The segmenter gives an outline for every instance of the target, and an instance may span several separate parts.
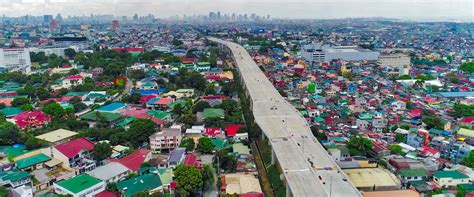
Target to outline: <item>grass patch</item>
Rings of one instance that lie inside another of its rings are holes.
[[[275,196],[285,196],[286,192],[286,189],[282,182],[280,178],[280,173],[276,166],[275,165],[271,165],[271,166],[267,168],[268,177],[272,186],[272,187],[274,190]]]

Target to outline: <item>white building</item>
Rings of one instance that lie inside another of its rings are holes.
[[[65,53],[64,50],[68,48],[40,48],[32,47],[28,49],[32,52],[38,53],[42,52],[47,56],[54,54],[61,57],[65,57]]]
[[[166,128],[165,128],[160,132],[158,132],[154,134],[149,137],[150,143],[150,147],[153,153],[161,153],[162,150],[168,150],[170,151],[174,149],[179,146],[180,143],[182,138],[181,131],[180,129]]]
[[[31,71],[31,61],[30,57],[29,50],[28,48],[5,48],[1,49],[0,47],[0,72],[5,72],[20,71],[24,73],[29,74]]]
[[[324,62],[332,60],[336,60],[339,59],[349,61],[360,61],[364,60],[373,61],[377,60],[380,52],[360,48],[356,46],[332,46],[326,45],[312,44],[310,45],[306,45],[302,47],[301,56],[308,62]]]
[[[458,171],[439,171],[433,174],[433,181],[440,187],[444,186],[449,187],[454,187],[458,185],[459,184],[468,183],[470,182],[470,178],[469,176]]]
[[[407,54],[399,52],[385,52],[380,54],[377,63],[381,66],[391,70],[395,70],[401,75],[408,75],[411,67],[410,58]]]
[[[107,164],[99,167],[91,171],[90,171],[86,173],[107,183],[116,182],[118,182],[127,178],[130,173],[130,169],[129,169],[120,163],[116,162],[111,162]]]

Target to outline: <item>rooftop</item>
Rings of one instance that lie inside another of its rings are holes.
[[[461,179],[465,179],[469,178],[469,176],[458,171],[439,171],[435,173],[434,172],[433,177],[440,178],[444,178]]]
[[[25,168],[41,163],[51,160],[51,158],[47,156],[46,155],[41,153],[24,159],[19,160],[15,163],[17,168],[21,169]]]
[[[119,102],[113,102],[115,103],[111,103],[107,105],[101,107],[95,110],[98,110],[96,111],[107,112],[112,112],[120,109],[125,107],[126,105],[125,103]]]
[[[123,173],[124,173],[130,170],[129,169],[120,163],[116,162],[111,162],[107,164],[99,167],[91,171],[90,171],[86,173],[88,174],[99,179],[104,180],[104,181]]]
[[[392,186],[397,187],[401,184],[400,183],[396,176],[389,172],[389,171],[379,168],[366,168],[362,169],[345,169],[343,170],[347,175],[353,184],[358,188],[363,187],[383,186],[388,186],[388,187]]]
[[[77,155],[80,151],[85,150],[90,151],[94,149],[94,144],[85,138],[83,137],[81,137],[55,146],[56,149],[67,157],[70,158],[72,158]]]
[[[58,129],[41,135],[36,136],[37,139],[41,139],[46,141],[50,143],[54,143],[71,137],[77,134],[78,133],[69,130],[63,129]]]
[[[130,197],[139,192],[152,190],[162,186],[162,184],[161,180],[159,176],[154,174],[144,174],[146,175],[142,175],[125,180],[117,183],[117,186],[118,190],[122,191],[123,193],[126,197]]]
[[[101,183],[101,180],[98,179],[91,176],[87,174],[81,174],[77,176],[70,179],[65,180],[55,183],[56,184],[65,189],[73,193],[78,193],[89,188]]]

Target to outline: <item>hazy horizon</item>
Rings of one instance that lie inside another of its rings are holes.
[[[194,15],[206,15],[210,12],[215,12],[219,11],[223,14],[237,13],[235,14],[253,13],[260,15],[269,15],[273,18],[298,19],[327,19],[350,18],[369,18],[378,17],[409,20],[449,20],[474,21],[474,1],[470,0],[331,0],[261,0],[255,1],[243,0],[131,0],[0,0],[0,14],[10,16],[37,15],[51,14],[55,15],[59,13],[64,16],[74,15],[78,16],[94,14],[110,14],[118,16],[130,16],[136,14],[141,16],[152,14],[159,18],[166,18],[171,16]]]

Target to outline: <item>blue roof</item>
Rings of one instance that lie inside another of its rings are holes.
[[[127,104],[120,102],[116,102],[109,104],[101,107],[96,110],[100,111],[104,111],[109,112],[114,111],[121,108],[125,106]]]
[[[154,95],[159,94],[167,90],[165,89],[167,88],[160,88],[156,90],[155,89],[151,90],[135,90],[131,92],[131,94],[138,93],[140,93],[142,95]]]
[[[455,97],[474,97],[474,91],[470,91],[472,92],[437,92],[433,94],[443,97],[448,97],[446,98]]]
[[[178,163],[182,157],[185,153],[185,148],[177,148],[173,150],[170,155],[169,162],[171,162]]]
[[[146,103],[151,104],[152,104],[161,99],[159,98],[153,98],[151,99]]]

